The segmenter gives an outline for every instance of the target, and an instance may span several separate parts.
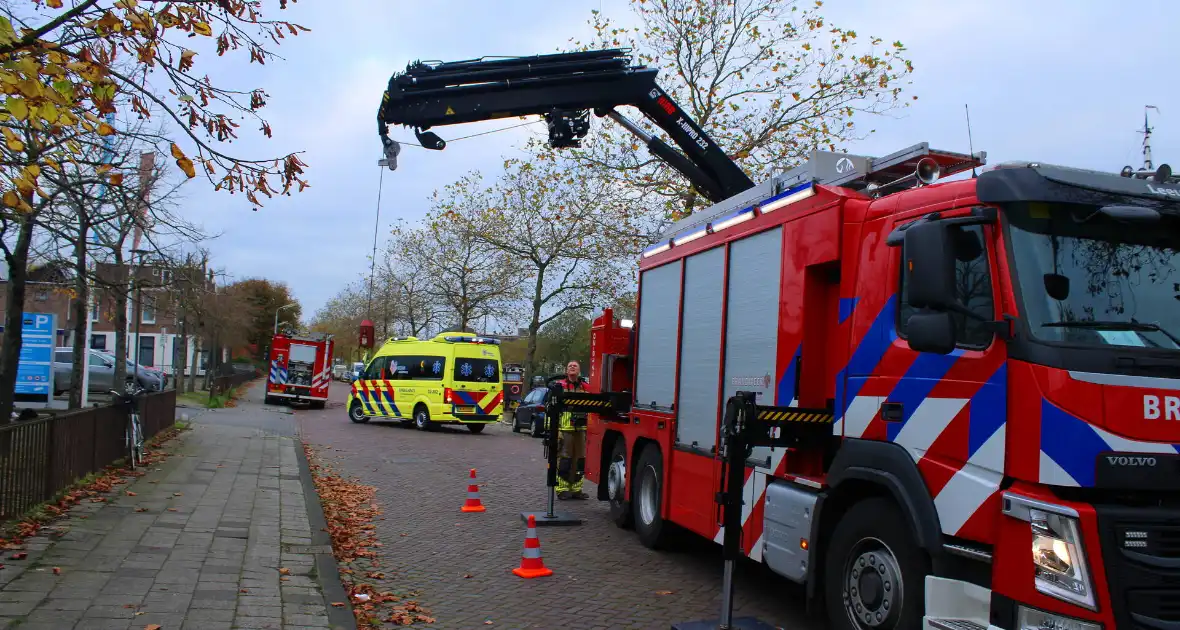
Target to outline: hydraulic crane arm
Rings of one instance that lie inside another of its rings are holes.
[[[681,172],[701,193],[715,203],[753,187],[753,182],[721,149],[655,82],[658,70],[632,64],[632,58],[620,49],[500,59],[485,59],[444,63],[409,63],[405,72],[392,75],[377,114],[379,134],[387,147],[394,145],[388,137],[387,124],[398,124],[413,127],[424,148],[443,149],[446,143],[434,134],[425,132],[430,127],[529,115],[543,115],[548,123],[550,145],[555,148],[576,147],[588,131],[589,111],[612,118],[645,142],[651,152]],[[613,108],[624,105],[634,106],[670,136],[683,153],[647,133]]]

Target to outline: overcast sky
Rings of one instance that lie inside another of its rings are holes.
[[[592,8],[630,22],[628,3],[618,0],[513,0],[506,2],[439,0],[300,0],[283,16],[313,29],[277,49],[285,59],[245,71],[198,58],[223,87],[264,87],[272,97],[266,110],[275,138],[259,140],[252,129],[242,129],[246,139],[231,146],[235,155],[257,158],[304,150],[311,187],[291,197],[272,200],[256,213],[240,197],[209,193],[201,180],[184,187],[184,214],[221,236],[210,244],[216,263],[234,278],[263,277],[289,284],[308,318],[348,282],[367,272],[377,208],[380,144],[375,132],[375,110],[390,75],[415,59],[451,61],[489,55],[526,55],[552,52],[574,37],[586,37]],[[1154,160],[1180,166],[1180,82],[1175,79],[1176,24],[1180,24],[1180,3],[1158,0],[1117,3],[1092,0],[1020,2],[968,2],[828,0],[823,12],[831,23],[906,44],[915,66],[910,92],[920,99],[896,117],[860,121],[877,132],[846,149],[857,154],[882,155],[925,140],[936,148],[967,152],[964,104],[969,104],[975,149],[987,151],[990,164],[1021,158],[1115,171],[1127,164],[1140,166],[1144,105],[1159,105],[1161,114],[1152,113]],[[544,127],[537,125],[458,142],[439,153],[404,146],[397,172],[384,171],[380,241],[394,218],[418,219],[425,213],[429,194],[474,168],[495,176],[505,156]],[[435,129],[446,139],[516,124],[514,120]],[[393,138],[414,140],[410,130],[393,128]]]

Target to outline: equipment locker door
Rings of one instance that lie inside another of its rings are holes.
[[[724,287],[726,254],[722,246],[687,257],[684,269],[675,431],[670,502],[679,523],[706,536],[711,536],[715,528],[715,483],[713,458],[716,451]]]
[[[913,459],[934,501],[944,533],[990,543],[990,529],[979,519],[999,509],[980,510],[987,502],[995,501],[1004,468],[1006,407],[1006,346],[983,322],[957,314],[958,347],[948,355],[914,352],[906,343],[906,324],[916,309],[909,305],[902,267],[904,247],[885,247],[885,236],[893,229],[918,218],[917,214],[883,221],[865,228],[866,246],[856,293],[862,297],[854,315],[853,354],[847,370],[843,420],[836,427],[846,437],[892,442],[904,448]],[[992,226],[963,225],[957,247],[956,275],[960,302],[988,321],[1000,318],[997,300],[995,230]],[[968,213],[968,207],[947,211],[945,217]]]

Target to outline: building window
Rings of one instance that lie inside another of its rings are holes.
[[[38,289],[35,296],[36,301],[43,302],[48,301],[49,294],[47,290],[43,289]]]
[[[96,350],[103,351],[105,352],[107,348],[107,335],[103,334],[92,334],[90,340],[90,348]]]
[[[92,304],[90,312],[90,318],[91,322],[95,322],[99,321],[100,313],[100,305],[97,301]]]
[[[141,366],[148,367],[154,367],[155,341],[157,340],[152,336],[144,336],[139,338],[139,345],[138,362]]]
[[[145,324],[156,324],[156,306],[154,296],[146,295],[142,295],[141,300],[141,322]]]

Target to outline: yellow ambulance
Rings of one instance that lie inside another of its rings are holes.
[[[498,422],[503,410],[499,339],[467,333],[444,332],[430,339],[420,339],[411,336],[391,338],[381,346],[353,383],[347,406],[349,417],[353,422],[363,423],[373,419],[396,419],[414,423],[419,430],[431,430],[438,424],[465,424],[472,433],[480,433],[487,424]]]

